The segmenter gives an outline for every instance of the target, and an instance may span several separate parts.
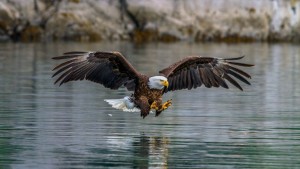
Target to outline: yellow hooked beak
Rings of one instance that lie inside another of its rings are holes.
[[[167,88],[168,88],[169,84],[167,80],[163,80],[165,81],[162,81],[162,85],[166,87]]]

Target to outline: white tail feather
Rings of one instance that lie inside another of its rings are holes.
[[[105,99],[104,101],[108,102],[111,106],[112,104],[113,109],[114,108],[128,112],[140,112],[140,109],[137,108],[132,106],[133,105],[127,105],[130,104],[134,104],[127,99],[130,97],[125,97],[122,99]]]

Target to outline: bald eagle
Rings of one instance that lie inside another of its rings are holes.
[[[140,73],[132,66],[120,52],[104,52],[100,51],[94,52],[88,52],[75,51],[65,53],[61,56],[53,57],[54,60],[69,59],[53,68],[55,72],[52,77],[59,75],[54,84],[58,83],[62,84],[70,81],[83,80],[89,80],[104,85],[104,87],[116,90],[123,86],[130,91],[134,91],[131,96],[127,96],[121,99],[110,99],[106,100],[112,107],[126,111],[139,111],[144,119],[148,115],[150,111],[155,111],[157,116],[172,104],[172,99],[163,103],[162,99],[162,95],[167,92],[184,89],[191,89],[199,87],[203,85],[208,88],[215,87],[223,87],[228,89],[227,81],[239,89],[243,90],[235,78],[249,85],[251,84],[246,80],[252,76],[235,66],[250,67],[254,65],[250,64],[235,62],[245,56],[225,59],[209,57],[195,56],[186,57],[179,61],[160,71],[158,76],[154,76],[150,77]]]

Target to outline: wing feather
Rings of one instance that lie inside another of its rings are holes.
[[[208,74],[209,80],[210,81],[212,86],[215,87],[219,87],[219,85],[215,79],[215,76],[211,69],[206,67],[205,69],[207,74]]]
[[[185,80],[186,82],[185,74],[185,70],[182,70],[180,73],[180,77],[182,78],[181,82],[182,90],[185,86]]]
[[[175,90],[178,90],[179,88],[179,83],[178,85],[179,77],[177,74],[174,78],[174,83],[175,87],[174,85]]]
[[[199,79],[199,75],[198,77],[196,72],[197,72],[199,71],[195,69],[197,68],[192,68],[191,71],[193,79],[194,84],[193,82],[193,88],[197,88],[198,86],[199,85],[200,85]]]
[[[190,91],[192,89],[193,83],[190,70],[187,70],[188,80],[188,85],[187,87]]]
[[[227,69],[228,74],[232,75],[233,76],[241,81],[242,81],[247,84],[250,85],[251,85],[250,82],[243,77],[237,73],[236,73],[233,71],[229,69],[228,71]]]
[[[52,77],[53,77],[67,70],[68,69],[69,69],[79,64],[78,62],[73,63],[75,62],[70,63],[65,65],[63,65],[65,66],[59,69],[54,73]],[[54,68],[53,70],[55,70]]]
[[[62,84],[68,82],[72,80],[75,80],[74,73],[78,71],[88,63],[82,63],[80,64],[79,64],[71,68],[67,71],[69,73],[65,76],[61,78],[63,78],[60,83],[61,86]]]
[[[218,84],[224,88],[228,89],[229,88],[227,84],[223,78],[221,78],[221,75],[218,70],[217,72],[217,69],[213,69],[213,73],[216,75],[214,77]]]
[[[248,67],[250,67],[254,65],[242,63],[236,62],[226,62],[233,65],[241,66]]]
[[[64,84],[70,81],[82,80],[86,79],[103,85],[108,88],[117,89],[124,85],[128,86],[128,90],[134,90],[135,86],[135,81],[139,78],[141,74],[134,69],[134,68],[126,59],[121,53],[117,52],[89,52],[73,51],[71,52],[66,52],[62,56],[52,57],[56,60],[66,59],[70,59],[53,68],[54,73],[52,77],[59,76],[55,82],[56,83]]]
[[[246,77],[247,78],[251,79],[251,76],[247,73],[241,70],[230,65],[227,65],[229,69],[230,69]]]
[[[203,80],[203,84],[206,86],[204,87],[211,88],[212,85],[211,85],[208,75],[210,74],[207,73],[205,68],[200,68],[200,76],[201,76]]]
[[[66,66],[74,62],[75,61],[77,60],[75,59],[71,59],[71,60],[64,62],[60,64],[53,68],[53,71],[64,66]]]
[[[169,88],[171,89],[175,88],[172,86],[174,86],[174,82],[172,81],[174,81],[174,77],[170,77],[168,80],[169,84]]]
[[[194,74],[192,69],[194,68],[192,68],[188,71],[190,72],[191,80],[191,85],[189,86],[191,89],[194,88],[196,83],[195,80]]]
[[[243,91],[242,87],[232,78],[227,74],[224,74],[224,78],[230,82],[232,84],[238,88]]]
[[[199,87],[203,84],[207,88],[223,86],[221,87],[225,88],[229,88],[226,82],[227,81],[239,89],[243,90],[241,86],[234,78],[235,78],[246,84],[250,85],[250,81],[246,80],[252,78],[249,74],[239,68],[233,66],[233,65],[243,67],[250,67],[255,65],[245,63],[237,62],[235,61],[241,59],[245,56],[224,59],[222,58],[205,57],[197,56],[193,56],[191,57],[187,57],[158,72],[168,78],[169,84],[168,89],[164,92],[185,89],[190,89],[194,88]]]
[[[202,83],[200,77],[200,76],[199,72],[197,68],[196,68],[192,70],[194,71],[193,72],[195,79],[196,83],[196,87],[194,88],[199,87],[203,84]]]
[[[183,88],[182,83],[180,78],[180,74],[177,75],[177,82],[179,91],[180,90]]]

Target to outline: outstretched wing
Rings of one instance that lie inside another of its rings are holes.
[[[236,62],[235,61],[243,58],[244,56],[240,57],[223,59],[221,58],[204,57],[198,56],[193,56],[191,57],[187,57],[183,59],[160,71],[159,72],[168,78],[169,84],[168,89],[164,92],[185,89],[190,89],[199,87],[203,84],[204,86],[209,88],[213,86],[213,87],[217,87],[221,86],[225,88],[229,88],[225,80],[225,79],[235,86],[241,90],[243,90],[239,83],[232,77],[234,77],[247,84],[250,85],[246,78],[251,78],[251,76],[247,73],[238,68],[232,65],[246,67],[254,66],[254,65]]]
[[[102,84],[106,87],[112,89],[117,89],[123,85],[125,85],[128,90],[134,90],[135,86],[135,80],[138,80],[139,74],[120,52],[75,52],[69,52],[65,53],[61,56],[55,57],[52,58],[56,60],[65,59],[70,59],[56,66],[52,71],[56,71],[52,77],[60,75],[55,82],[60,84],[66,83],[70,81],[82,80],[86,79],[94,82]]]

